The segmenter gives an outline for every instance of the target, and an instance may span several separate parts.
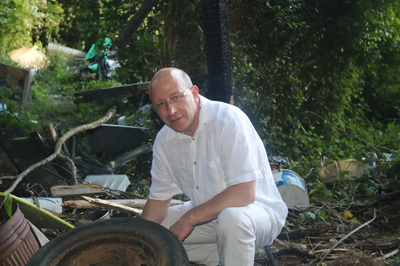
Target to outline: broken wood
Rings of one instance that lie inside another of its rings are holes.
[[[147,199],[111,199],[106,202],[120,204],[128,207],[137,208],[143,208],[147,201]],[[62,203],[62,206],[66,207],[70,207],[76,209],[83,209],[100,208],[100,206],[95,205],[84,200],[67,200]],[[171,202],[171,206],[176,205],[183,204],[183,201],[173,199]]]
[[[42,125],[43,134],[47,140],[51,141],[52,142],[56,142],[57,138],[57,133],[53,124]]]
[[[82,199],[94,204],[97,205],[110,209],[111,209],[122,212],[127,213],[138,215],[140,216],[142,214],[142,210],[140,209],[128,207],[121,204],[115,203],[110,203],[109,201],[100,199],[94,199],[89,197],[83,196],[81,196]]]
[[[107,193],[104,187],[90,184],[78,184],[80,185],[68,186],[55,186],[51,187],[51,192],[54,198],[55,197],[69,197],[85,195],[103,195]]]
[[[75,104],[90,102],[99,102],[112,99],[119,98],[124,98],[136,96],[141,95],[148,93],[148,87],[150,82],[144,82],[142,83],[130,84],[126,85],[95,90],[79,92],[74,94],[76,98],[74,101]]]
[[[124,154],[109,162],[106,166],[110,168],[114,169],[123,165],[135,159],[136,157],[152,152],[152,144],[146,144],[144,145],[139,147],[134,149],[134,150],[127,152]]]
[[[17,185],[21,182],[24,177],[35,169],[48,163],[52,161],[57,157],[64,158],[64,157],[61,153],[62,145],[72,136],[80,132],[97,127],[107,121],[116,114],[116,107],[111,107],[108,111],[103,117],[92,123],[79,126],[69,131],[59,139],[56,144],[54,153],[48,157],[32,165],[19,174],[13,184],[4,192],[9,193],[13,192]],[[76,170],[74,165],[74,169],[73,173],[75,184],[77,184]],[[72,164],[74,162],[70,161]]]

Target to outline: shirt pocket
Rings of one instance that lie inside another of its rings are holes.
[[[220,166],[219,162],[219,158],[217,158],[213,160],[205,163],[205,176],[204,180],[207,191],[209,191],[212,197],[224,190],[226,188],[226,184],[224,172]]]

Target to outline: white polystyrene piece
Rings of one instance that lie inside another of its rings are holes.
[[[85,179],[84,181],[94,185],[97,185],[117,190],[125,191],[130,184],[130,182],[127,176],[125,175],[114,175],[108,174],[110,175],[88,175]]]

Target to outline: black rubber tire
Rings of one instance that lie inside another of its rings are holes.
[[[55,238],[41,248],[28,262],[27,266],[61,266],[68,265],[85,266],[92,265],[101,266],[105,265],[120,266],[189,266],[189,261],[186,252],[182,244],[170,231],[158,224],[138,218],[126,218],[114,218],[96,222],[73,229]]]

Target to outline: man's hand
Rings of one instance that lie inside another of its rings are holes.
[[[170,227],[170,230],[182,243],[186,237],[193,231],[195,225],[190,223],[190,222],[186,215],[184,215],[174,224]]]

